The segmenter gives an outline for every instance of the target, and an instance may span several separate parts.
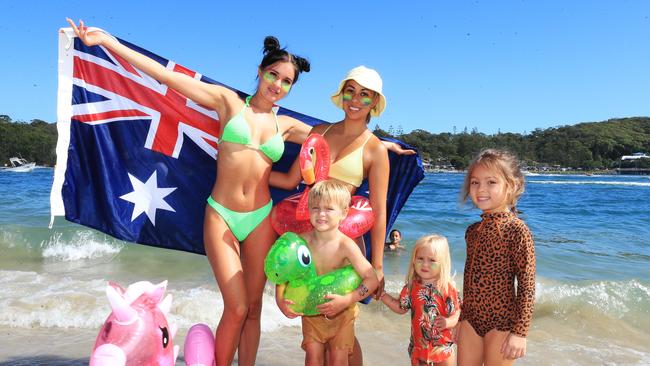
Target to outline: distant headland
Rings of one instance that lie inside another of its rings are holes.
[[[491,147],[507,149],[517,154],[527,171],[534,173],[540,172],[566,174],[650,174],[650,117],[615,118],[599,122],[588,122],[543,129],[536,129],[527,134],[509,133],[485,134],[476,130],[453,133],[448,132],[435,134],[420,129],[405,133],[390,133],[375,125],[374,132],[377,136],[398,139],[417,149],[428,171],[463,171],[473,156],[482,149]],[[6,164],[10,157],[19,155],[42,166],[54,166],[56,159],[55,151],[57,136],[56,124],[37,119],[28,122],[14,121],[7,115],[0,115],[0,165]]]
[[[477,152],[485,148],[504,148],[516,153],[522,162],[525,170],[536,173],[581,174],[650,174],[650,158],[620,159],[624,156],[647,156],[650,151],[650,117],[617,118],[600,122],[589,122],[544,129],[536,129],[527,134],[509,133],[500,133],[487,135],[476,130],[470,132],[466,129],[459,133],[443,133],[433,134],[424,130],[415,130],[405,134],[390,134],[375,125],[374,133],[379,136],[393,138],[403,141],[417,149],[428,171],[463,171]]]

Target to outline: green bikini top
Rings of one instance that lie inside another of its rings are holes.
[[[245,105],[240,112],[229,120],[225,126],[222,135],[221,141],[244,145],[253,149],[259,150],[273,162],[277,162],[281,157],[284,151],[284,141],[278,125],[277,115],[275,115],[277,133],[264,143],[258,146],[251,143],[251,135],[249,127],[244,115],[245,109],[251,105],[249,103],[252,96],[248,96],[245,101]]]

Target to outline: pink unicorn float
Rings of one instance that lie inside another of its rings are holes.
[[[90,360],[90,366],[119,366],[142,365],[174,366],[178,355],[180,346],[174,346],[173,341],[177,328],[175,324],[168,323],[167,316],[171,307],[172,298],[171,294],[163,298],[167,284],[167,280],[155,286],[149,282],[142,281],[132,284],[125,290],[116,283],[109,282],[106,292],[112,311],[102,326],[97,337]]]

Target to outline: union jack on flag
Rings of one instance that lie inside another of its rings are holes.
[[[68,27],[59,33],[59,83],[57,101],[57,127],[59,135],[57,145],[57,163],[51,195],[52,217],[64,215],[67,220],[91,227],[123,240],[153,246],[204,254],[202,231],[205,202],[215,180],[220,120],[216,114],[153,79],[104,47],[98,46],[86,47]],[[409,177],[389,186],[388,223],[390,227],[411,191],[422,178],[421,162],[416,156],[395,156],[391,154],[391,174]],[[211,79],[123,40],[117,39],[124,45],[155,60],[168,69],[183,73],[208,83],[218,84]],[[297,156],[298,146],[287,142],[284,157],[272,168],[286,171]],[[321,120],[279,107],[278,114],[287,114],[310,125],[320,124]],[[272,189],[274,203],[294,192]],[[367,187],[362,186],[359,192],[367,192]]]

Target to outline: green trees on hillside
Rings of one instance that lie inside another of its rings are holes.
[[[536,129],[529,134],[503,133],[488,135],[479,132],[475,129],[470,132],[466,129],[459,133],[444,133],[434,134],[424,130],[416,130],[396,137],[417,148],[423,159],[451,165],[458,169],[465,168],[473,156],[482,149],[491,147],[506,148],[517,154],[521,160],[531,165],[556,165],[583,169],[614,168],[619,166],[621,156],[639,152],[650,153],[650,117],[635,117],[588,123],[544,129]],[[55,165],[56,125],[37,119],[30,122],[16,122],[6,115],[0,115],[0,165],[7,164],[9,157],[21,155],[29,161],[35,161],[40,165]],[[650,159],[642,159],[632,162],[626,161],[621,164],[634,164],[639,167],[650,165]],[[391,136],[376,125],[374,133],[380,136]]]
[[[524,161],[531,165],[543,164],[586,169],[618,167],[620,156],[640,152],[650,153],[650,117],[637,117],[608,120],[604,122],[595,122],[544,129],[537,129],[526,135],[511,133],[503,133],[488,135],[475,131],[455,134],[446,133],[434,134],[421,130],[415,130],[398,138],[417,148],[423,158],[435,162],[449,163],[459,169],[465,168],[473,156],[482,149],[492,147],[505,148],[515,153]]]
[[[5,115],[0,115],[0,166],[7,164],[10,157],[17,156],[21,156],[30,162],[34,161],[39,165],[43,165],[54,166],[56,159],[55,149],[57,137],[56,125],[37,119],[33,120],[29,123],[21,122],[13,122],[9,116]]]

